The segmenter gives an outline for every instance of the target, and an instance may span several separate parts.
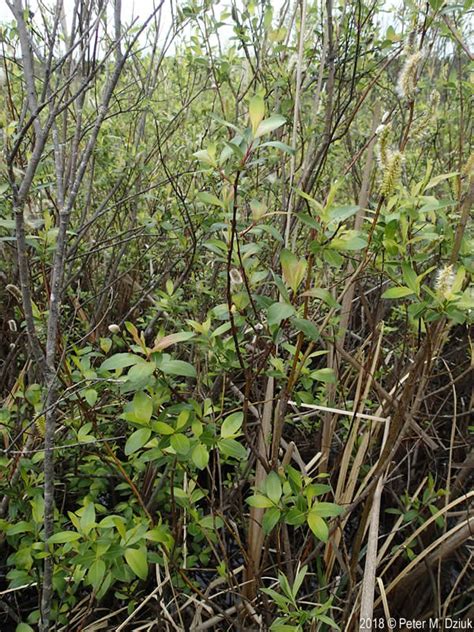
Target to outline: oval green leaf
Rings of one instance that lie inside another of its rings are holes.
[[[224,455],[232,457],[243,460],[247,458],[247,452],[243,446],[237,441],[233,439],[221,439],[218,444],[220,450]]]
[[[142,580],[146,579],[148,574],[148,570],[147,553],[145,548],[136,549],[130,548],[125,551],[125,559],[128,565],[135,574]]]
[[[141,448],[147,443],[150,438],[151,434],[151,429],[147,428],[141,428],[132,433],[125,445],[125,453],[127,456],[135,452]]]
[[[270,132],[271,132],[285,124],[286,120],[283,116],[279,115],[273,115],[260,123],[254,135],[256,139]]]
[[[267,315],[268,325],[279,325],[281,321],[288,318],[294,314],[294,308],[290,304],[282,302],[276,302],[269,307]]]
[[[265,481],[265,492],[271,501],[276,504],[280,500],[282,493],[282,488],[281,481],[279,475],[275,471],[271,471],[268,475]]]
[[[246,501],[250,506],[258,508],[269,508],[274,506],[274,503],[267,497],[260,494],[256,494],[249,497]]]
[[[127,353],[118,353],[109,358],[104,361],[100,367],[101,370],[105,370],[110,371],[125,368],[144,361],[141,357],[133,354]]]
[[[202,444],[197,444],[194,448],[192,452],[192,459],[197,468],[201,470],[206,468],[208,464],[209,460],[209,454],[207,448]]]
[[[182,454],[184,455],[188,453],[190,448],[190,442],[187,436],[181,433],[177,433],[171,437],[170,442],[172,447],[178,454]]]
[[[57,544],[71,542],[79,540],[82,536],[80,534],[74,531],[62,531],[52,535],[48,540],[48,544]]]
[[[308,514],[307,521],[308,525],[315,536],[320,540],[324,542],[327,542],[329,536],[329,532],[328,527],[324,520],[312,509]]]
[[[401,298],[415,294],[410,288],[403,286],[399,287],[394,287],[387,290],[382,294],[382,298],[387,299],[392,299]]]
[[[168,360],[159,363],[159,368],[163,373],[167,374],[180,376],[187,377],[196,377],[196,371],[193,365],[187,362],[179,360]]]
[[[274,528],[279,521],[281,515],[281,511],[276,507],[270,507],[265,513],[262,522],[262,527],[265,534],[269,534]]]
[[[221,436],[223,439],[232,438],[236,437],[242,425],[244,416],[242,412],[236,412],[227,417],[224,421],[221,428]]]
[[[96,559],[92,564],[89,569],[87,575],[88,580],[92,586],[96,592],[100,587],[104,578],[106,570],[106,566],[104,562],[100,559]]]

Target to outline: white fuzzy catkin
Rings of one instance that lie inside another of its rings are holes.
[[[444,299],[448,298],[449,294],[451,293],[455,277],[453,265],[447,265],[440,269],[437,273],[435,284],[435,288],[438,295]]]
[[[462,174],[465,176],[470,177],[474,177],[474,152],[472,152],[469,158],[464,166],[462,170]]]
[[[387,165],[389,153],[389,142],[391,130],[391,126],[389,122],[388,124],[380,124],[376,130],[376,134],[378,138],[377,153],[377,158],[379,163],[382,168],[385,168]]]
[[[399,96],[404,99],[411,99],[414,97],[416,88],[418,65],[422,58],[422,54],[421,51],[417,51],[406,58],[404,65],[399,75],[396,89]]]
[[[243,281],[240,271],[233,267],[230,271],[230,277],[231,285],[240,285],[244,282]]]
[[[394,151],[388,150],[383,174],[381,187],[380,191],[383,196],[388,197],[392,194],[400,179],[402,171],[403,159],[404,159],[403,154],[399,151]]]

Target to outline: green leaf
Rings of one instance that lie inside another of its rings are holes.
[[[124,453],[128,456],[141,448],[149,441],[151,434],[151,429],[147,428],[141,428],[132,433],[132,434],[128,439],[125,445]]]
[[[273,507],[274,503],[267,497],[260,494],[256,494],[249,497],[246,501],[250,506],[258,508],[266,508]]]
[[[292,155],[293,154],[295,153],[294,149],[288,145],[279,141],[268,141],[266,142],[261,144],[259,148],[268,147],[273,147],[280,150]]]
[[[200,192],[197,194],[197,198],[202,202],[205,204],[209,205],[214,206],[224,207],[224,203],[218,198],[213,194],[203,191],[205,192]]]
[[[296,318],[291,321],[293,323],[297,330],[303,332],[307,338],[313,341],[320,339],[320,334],[318,328],[310,320]]]
[[[406,284],[406,286],[410,288],[414,294],[419,294],[419,283],[416,272],[412,269],[410,265],[406,263],[402,263],[402,268],[403,278]]]
[[[301,213],[296,216],[296,218],[304,224],[316,230],[320,230],[321,226],[319,222],[315,219],[309,215],[302,213]]]
[[[102,351],[106,354],[109,352],[112,345],[112,341],[111,339],[107,337],[102,337],[104,338],[100,338],[99,344]]]
[[[80,519],[80,525],[81,529],[86,536],[96,524],[95,520],[96,516],[94,504],[91,501],[84,509]]]
[[[285,612],[288,611],[288,604],[292,603],[293,600],[288,599],[286,596],[280,594],[273,590],[269,588],[262,588],[261,591],[266,594],[270,596],[271,598],[280,609]],[[282,630],[282,627],[293,632],[301,632],[301,626],[282,626],[281,624],[282,618],[275,621],[269,629],[273,632]]]
[[[286,249],[281,250],[280,258],[284,280],[295,293],[304,279],[307,263],[305,259],[298,259],[294,253]]]
[[[35,496],[30,502],[32,509],[32,517],[35,523],[39,523],[43,521],[44,515],[44,500],[42,496]]]
[[[329,383],[336,384],[336,376],[334,370],[331,368],[324,368],[311,372],[311,378],[325,383]]]
[[[273,115],[260,123],[254,135],[255,138],[258,138],[266,134],[271,132],[285,124],[286,120],[283,116],[279,115]]]
[[[173,375],[195,378],[197,374],[194,366],[187,362],[179,360],[166,360],[159,363],[158,367],[163,373]]]
[[[194,419],[191,424],[193,434],[197,437],[199,437],[203,434],[204,428],[204,426],[202,422],[197,419]]]
[[[425,188],[424,191],[434,187],[441,182],[447,179],[449,179],[459,175],[459,172],[449,172],[451,173],[442,174],[431,179],[430,181]]]
[[[325,495],[326,494],[331,491],[331,487],[329,485],[325,484],[317,483],[313,483],[306,488],[309,493],[310,491],[311,498],[315,496]],[[309,499],[309,494],[308,497]]]
[[[236,156],[240,160],[242,160],[244,156],[244,153],[239,145],[242,138],[240,135],[238,138],[234,138],[233,142],[224,142],[225,145],[221,153],[219,160],[220,164],[224,164],[232,155]]]
[[[154,430],[158,433],[165,435],[170,435],[174,434],[175,430],[170,424],[164,422],[158,421],[152,424]]]
[[[449,293],[449,297],[450,297],[461,291],[463,286],[466,273],[465,267],[460,267],[457,271]]]
[[[317,619],[333,628],[337,630],[340,630],[340,628],[333,619],[326,615],[321,613],[317,615]]]
[[[268,325],[279,325],[281,321],[288,318],[294,314],[294,308],[290,304],[282,302],[276,302],[271,305],[268,309],[267,316]]]
[[[348,206],[335,207],[331,207],[329,210],[330,221],[335,221],[342,222],[357,213],[360,207],[353,205],[346,205]]]
[[[57,544],[71,542],[79,540],[82,536],[80,534],[74,531],[62,531],[54,534],[48,539],[48,544]]]
[[[324,302],[330,307],[336,308],[340,306],[329,291],[323,288],[313,288],[306,291],[302,294],[303,297],[306,296],[318,298]]]
[[[435,210],[439,210],[451,206],[458,204],[455,200],[447,199],[449,200],[437,200],[435,199],[428,202],[422,206],[419,210],[420,213],[426,213]]]
[[[116,522],[117,520],[122,521],[122,518],[119,516],[114,514],[110,514],[101,520],[98,524],[99,527],[104,528],[112,528],[116,526]]]
[[[163,525],[158,525],[152,529],[146,532],[145,536],[147,540],[158,543],[163,544],[168,547],[173,544],[173,539],[170,533],[169,529],[166,525],[162,524]]]
[[[324,207],[320,203],[305,192],[300,189],[296,188],[296,193],[308,202],[309,206],[318,212],[318,215],[322,215],[324,212]]]
[[[194,448],[192,452],[192,459],[194,463],[198,469],[202,470],[206,468],[208,464],[209,460],[209,453],[206,447],[202,444],[197,444]]]
[[[180,332],[171,334],[159,339],[156,339],[154,343],[154,347],[152,348],[152,352],[162,351],[168,347],[179,342],[187,341],[195,336],[194,332]]]
[[[211,338],[215,338],[222,335],[223,334],[230,330],[232,326],[230,322],[225,322],[214,330],[211,335]]]
[[[100,370],[104,370],[111,371],[128,367],[141,362],[145,362],[143,358],[134,354],[128,353],[118,353],[105,360],[100,367]]]
[[[34,630],[32,627],[25,623],[20,623],[16,626],[15,631],[16,632],[34,632]]]
[[[176,428],[177,430],[181,430],[186,426],[189,419],[190,413],[189,409],[183,409],[179,414],[176,420]]]
[[[10,230],[14,230],[16,225],[16,223],[14,219],[0,219],[0,228],[4,228]]]
[[[359,231],[352,230],[348,230],[339,237],[332,239],[329,245],[329,247],[335,250],[342,251],[352,251],[359,250],[365,247],[367,244],[366,238],[357,232]]]
[[[279,573],[278,577],[278,581],[284,595],[288,597],[292,603],[295,603],[295,599],[287,578],[283,573]]]
[[[130,548],[125,551],[125,559],[128,565],[131,569],[140,579],[145,580],[148,574],[148,570],[147,555],[146,548],[143,547],[139,549]]]
[[[89,406],[93,407],[96,402],[98,398],[98,394],[96,390],[94,389],[86,389],[84,392],[84,398],[89,405]]]
[[[271,471],[266,478],[265,483],[265,492],[266,494],[274,504],[278,503],[281,497],[282,493],[282,488],[281,481],[279,475],[275,471]]]
[[[472,296],[468,288],[456,301],[456,307],[463,310],[474,310],[474,296]]]
[[[260,224],[252,228],[248,233],[260,237],[262,232],[266,232],[274,239],[283,244],[283,238],[280,233],[274,225],[268,224]],[[258,273],[262,275],[265,274],[265,278],[269,275],[266,271]]]
[[[243,412],[237,412],[228,416],[224,421],[221,428],[220,434],[223,439],[234,438],[238,435],[243,422],[244,417]]]
[[[398,287],[392,287],[387,290],[382,294],[382,298],[387,299],[393,299],[405,297],[415,293],[409,288],[404,286]]]
[[[395,29],[391,25],[387,28],[385,36],[388,41],[393,42],[397,40],[397,37]]]
[[[308,525],[315,536],[320,540],[324,542],[327,542],[329,535],[329,531],[327,525],[323,519],[312,508],[308,514],[307,521]]]
[[[270,507],[265,513],[262,520],[262,527],[265,534],[269,534],[274,528],[279,521],[281,516],[281,512],[279,508],[275,507]]]
[[[333,503],[325,502],[318,502],[313,506],[311,511],[323,518],[330,517],[334,517],[339,516],[343,512],[343,508]]]
[[[193,153],[193,156],[197,158],[200,161],[211,166],[217,166],[217,164],[214,158],[209,154],[208,150],[200,150],[198,151]]]
[[[131,367],[127,374],[127,382],[133,382],[137,383],[143,380],[147,380],[153,373],[156,369],[155,363],[149,362],[141,362]]]
[[[190,442],[189,438],[185,435],[181,433],[177,433],[172,436],[170,440],[171,447],[179,454],[183,454],[184,455],[188,453],[190,448]]]
[[[267,207],[264,203],[254,199],[250,201],[250,207],[252,211],[252,220],[255,222],[259,221],[263,217],[267,211]]]
[[[283,624],[278,622],[274,622],[271,626],[270,628],[271,632],[301,632],[301,626],[297,625],[291,625]]]
[[[220,516],[216,516],[211,514],[203,517],[199,522],[200,526],[205,529],[209,530],[213,530],[221,528],[224,524],[224,522]]]
[[[34,531],[33,524],[30,522],[22,521],[18,522],[5,528],[5,532],[7,536],[10,536]]]
[[[292,590],[292,594],[293,594],[295,598],[299,591],[304,580],[308,570],[308,566],[303,566],[299,571],[296,576],[293,584]]]
[[[97,591],[101,585],[106,571],[106,566],[103,560],[97,558],[92,564],[89,569],[87,575],[88,579],[95,591]]]
[[[150,397],[143,391],[138,391],[134,396],[132,402],[131,411],[133,417],[129,419],[138,423],[144,424],[148,424],[150,420],[152,414],[153,408],[153,403]]]
[[[306,512],[302,511],[296,507],[292,507],[285,515],[285,523],[292,526],[298,526],[304,524],[306,521]]]
[[[250,99],[249,104],[249,116],[252,128],[252,132],[254,136],[264,116],[265,112],[265,106],[263,97],[257,94]]]
[[[237,459],[245,460],[247,457],[247,452],[245,448],[239,442],[234,439],[220,439],[218,443],[219,449],[224,455],[236,458]]]

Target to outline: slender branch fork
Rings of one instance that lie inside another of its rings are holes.
[[[30,118],[20,139],[32,124],[35,137],[34,148],[20,185],[15,182],[14,162],[16,150],[10,155],[9,170],[13,193],[16,228],[18,261],[23,305],[30,349],[42,376],[45,389],[44,486],[44,536],[46,543],[53,533],[54,525],[54,462],[57,392],[57,376],[60,367],[56,362],[58,336],[63,287],[64,264],[67,256],[67,233],[71,216],[103,123],[108,113],[109,106],[126,61],[132,55],[135,44],[149,23],[160,10],[164,0],[158,6],[132,37],[123,53],[121,45],[126,33],[121,33],[121,2],[115,2],[115,38],[111,49],[116,51],[115,64],[105,85],[95,120],[80,160],[74,155],[71,160],[78,164],[66,194],[63,164],[64,157],[57,124],[59,115],[79,98],[91,81],[88,77],[70,101],[66,97],[66,90],[79,72],[79,64],[74,65],[73,74],[64,80],[62,90],[53,89],[52,82],[56,70],[61,70],[66,60],[71,59],[78,45],[83,51],[97,36],[101,16],[107,7],[105,3],[93,23],[86,25],[86,34],[77,40],[75,32],[71,32],[67,51],[63,56],[63,61],[52,68],[54,46],[58,37],[58,24],[63,10],[62,1],[57,2],[54,11],[54,25],[49,44],[50,56],[47,62],[35,54],[34,33],[25,20],[26,12],[22,0],[6,0],[17,24]],[[33,313],[23,214],[23,210],[36,172],[41,162],[51,132],[52,136],[56,175],[56,186],[58,213],[58,230],[49,284],[49,308],[45,349],[41,348],[36,329]],[[53,590],[53,553],[51,545],[47,545],[41,599],[41,630],[48,630]],[[41,98],[37,94],[36,71],[38,67],[43,71],[43,88]],[[41,113],[46,106],[49,110],[45,122],[41,121]],[[82,135],[78,126],[77,135]],[[74,151],[78,152],[77,144]]]

